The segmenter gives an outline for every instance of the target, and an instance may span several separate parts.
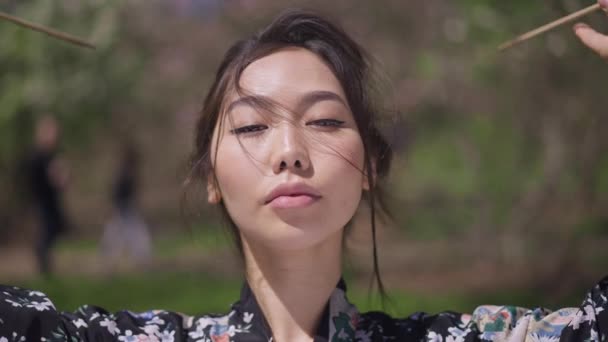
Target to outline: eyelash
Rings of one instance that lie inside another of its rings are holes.
[[[325,127],[337,127],[342,126],[345,122],[340,120],[334,119],[319,119],[321,120],[316,120],[306,124],[308,125],[322,123],[324,124],[320,125],[318,126]]]
[[[260,130],[264,129],[268,127],[264,125],[250,125],[248,126],[244,126],[239,128],[233,129],[230,132],[234,134],[254,133],[257,132],[262,131]]]
[[[324,128],[340,127],[346,122],[334,119],[321,119],[319,120],[315,120],[305,124],[308,125],[317,125]],[[262,131],[268,127],[265,125],[249,125],[238,128],[229,131],[233,134],[239,134],[256,133]]]

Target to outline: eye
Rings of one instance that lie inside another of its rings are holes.
[[[315,120],[307,123],[307,125],[314,125],[324,127],[338,127],[342,126],[345,122],[340,120],[334,119],[321,119],[319,120]]]
[[[258,132],[263,130],[267,128],[267,126],[263,125],[247,125],[249,126],[245,126],[230,130],[231,134],[240,134]]]

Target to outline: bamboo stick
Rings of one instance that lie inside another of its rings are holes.
[[[0,19],[2,19],[16,24],[36,31],[41,32],[58,39],[63,40],[68,42],[79,46],[94,49],[96,48],[93,44],[82,39],[69,34],[36,24],[5,13],[0,11]]]
[[[603,8],[599,4],[595,4],[588,7],[573,13],[569,15],[542,26],[517,37],[502,44],[498,48],[499,51],[503,51],[517,44],[532,38],[543,33],[553,29],[562,25],[573,21],[579,18],[599,10]]]

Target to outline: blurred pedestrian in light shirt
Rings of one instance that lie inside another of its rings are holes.
[[[121,155],[112,190],[113,214],[105,226],[101,244],[102,256],[107,267],[111,268],[123,262],[122,258],[126,257],[138,267],[144,266],[149,260],[151,253],[151,240],[148,228],[141,216],[137,207],[137,192],[139,169],[139,154],[134,143],[127,141],[122,144],[120,153]]]

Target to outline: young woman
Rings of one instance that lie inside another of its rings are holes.
[[[363,200],[371,207],[371,229],[375,234],[375,218],[381,211],[381,184],[388,171],[391,159],[391,149],[376,128],[375,113],[368,95],[368,62],[361,48],[342,31],[317,15],[288,10],[255,36],[237,43],[227,52],[205,101],[197,127],[193,168],[196,175],[202,179],[208,190],[208,201],[219,206],[230,223],[244,260],[246,280],[240,298],[226,315],[191,316],[165,311],[109,313],[99,307],[85,306],[73,313],[58,312],[43,293],[11,287],[0,287],[0,342],[15,341],[199,341],[203,342],[304,341],[478,341],[486,340],[533,341],[605,341],[608,334],[608,277],[591,290],[580,308],[566,308],[552,313],[543,309],[530,310],[513,307],[481,306],[471,315],[448,312],[432,315],[421,313],[397,319],[380,312],[360,313],[346,298],[346,287],[341,277],[343,233]]]

